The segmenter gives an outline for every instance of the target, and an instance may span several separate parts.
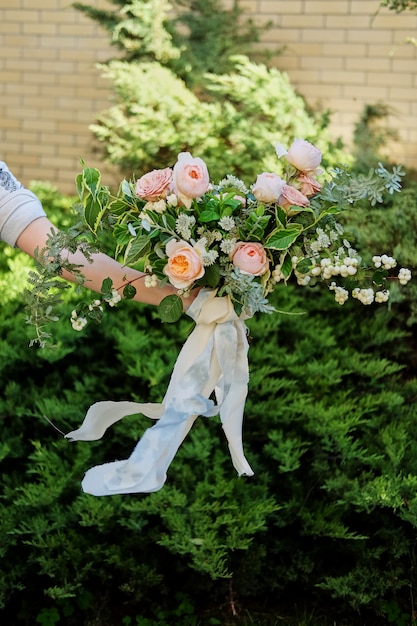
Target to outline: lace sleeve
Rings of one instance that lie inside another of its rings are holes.
[[[0,188],[2,188],[3,192],[13,192],[19,189],[22,189],[23,187],[22,183],[19,182],[10,171],[5,163],[0,161]]]
[[[5,163],[0,161],[0,240],[4,241],[14,247],[17,239],[30,223],[39,218],[46,215],[39,200],[33,193],[25,188],[13,175]]]

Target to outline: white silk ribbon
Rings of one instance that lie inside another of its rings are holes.
[[[67,434],[66,438],[72,441],[92,441],[102,437],[107,428],[127,415],[139,413],[157,420],[155,424],[146,430],[128,459],[96,466],[87,471],[81,486],[85,492],[96,496],[132,493],[148,493],[161,489],[166,480],[168,468],[182,442],[199,414],[208,417],[219,414],[228,443],[233,465],[239,475],[253,476],[253,472],[244,455],[242,437],[243,415],[248,386],[249,374],[247,354],[248,348],[245,322],[236,315],[229,297],[216,297],[216,291],[202,289],[186,313],[195,320],[196,326],[185,343],[175,364],[169,385],[162,404],[103,401],[91,406],[80,428]],[[214,391],[217,404],[210,398]]]

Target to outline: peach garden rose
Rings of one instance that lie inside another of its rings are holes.
[[[295,188],[293,186],[285,184],[283,188],[282,195],[280,196],[279,203],[281,207],[286,208],[293,206],[297,206],[304,207],[308,206],[309,202],[308,198],[305,195]]]
[[[231,259],[234,265],[239,268],[241,272],[247,274],[255,276],[262,276],[268,269],[269,265],[269,261],[267,257],[266,252],[261,243],[257,242],[238,242],[231,254]]]
[[[147,173],[137,180],[135,190],[137,196],[149,202],[154,202],[160,199],[166,198],[172,182],[173,173],[171,168],[167,167],[167,168],[152,171]]]
[[[193,284],[194,281],[202,277],[205,271],[203,265],[201,254],[198,248],[192,246],[184,240],[177,241],[171,239],[166,246],[166,252],[168,257],[168,261],[163,271],[168,278],[170,283],[177,289],[185,289]]]
[[[276,144],[276,150],[278,157],[285,156],[288,162],[301,172],[310,172],[316,170],[320,165],[322,156],[321,152],[313,145],[309,142],[303,139],[295,139],[290,147],[288,151],[279,143]]]
[[[256,199],[261,202],[270,203],[278,201],[283,189],[285,182],[276,173],[263,172],[262,174],[258,175],[255,183],[252,188],[252,192]]]
[[[304,172],[297,178],[297,181],[300,185],[300,192],[306,196],[316,195],[321,189],[321,185],[314,177],[310,176]]]
[[[178,155],[178,160],[173,169],[173,185],[175,193],[187,208],[190,208],[192,199],[201,197],[208,190],[210,182],[208,170],[204,161],[200,158],[193,158],[189,152],[183,152]]]

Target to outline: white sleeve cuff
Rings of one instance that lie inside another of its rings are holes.
[[[12,246],[15,246],[17,240],[26,227],[35,220],[46,215],[39,200],[35,194],[23,187],[14,191],[10,191],[0,186],[0,239]]]

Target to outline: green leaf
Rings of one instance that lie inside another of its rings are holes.
[[[135,198],[136,197],[133,193],[129,183],[125,178],[121,183],[120,185],[120,189],[123,194],[131,198]]]
[[[209,210],[203,210],[199,217],[199,221],[205,223],[218,220],[220,219],[220,215],[217,212]]]
[[[90,229],[95,233],[96,232],[102,217],[105,212],[107,203],[103,204],[103,201],[107,200],[108,198],[107,194],[103,193],[96,197],[89,196],[85,199],[84,204],[84,212],[85,220]]]
[[[228,194],[227,198],[223,198],[220,207],[221,213],[221,217],[226,216],[231,216],[235,210],[239,208],[242,204],[241,200],[235,198],[235,193],[231,194]]]
[[[320,220],[321,219],[327,215],[332,215],[340,213],[344,210],[343,209],[336,205],[334,205],[325,209],[320,215],[318,219]]]
[[[176,221],[174,217],[168,214],[163,214],[162,217],[162,222],[164,226],[168,229],[172,231],[175,231],[176,223]]]
[[[133,299],[137,292],[136,288],[131,284],[126,284],[123,290],[123,295],[125,299]]]
[[[220,269],[218,265],[215,264],[205,267],[205,272],[201,282],[197,280],[197,284],[202,284],[207,286],[211,288],[214,288],[218,286],[220,282]]]
[[[164,298],[161,302],[158,308],[158,311],[162,321],[167,323],[171,323],[175,322],[179,320],[183,312],[183,306],[182,301],[180,297],[176,295],[171,295]]]
[[[112,290],[113,286],[113,282],[111,278],[105,278],[102,283],[101,289],[101,293],[104,294],[110,294]]]
[[[221,204],[222,204],[226,201],[225,200],[229,199],[234,196],[232,195],[234,194],[230,194],[226,195],[221,197],[221,198],[217,196],[213,196],[209,197],[208,201],[204,203],[205,208],[208,210],[212,211],[217,212]]]
[[[76,183],[77,192],[80,199],[81,200],[82,200],[83,194],[83,174],[81,173],[79,173],[76,177],[75,181]]]
[[[136,262],[147,255],[151,250],[151,243],[147,235],[142,235],[131,240],[126,250],[124,262],[127,266]]]
[[[280,229],[275,231],[268,237],[264,246],[266,249],[284,250],[288,249],[295,241],[300,234],[302,230],[302,226],[293,224],[291,228],[285,229]]]
[[[113,231],[113,235],[118,246],[126,246],[132,238],[132,235],[129,230],[127,224],[120,223],[114,225]]]
[[[292,269],[292,262],[291,258],[289,254],[286,254],[286,255],[281,265],[281,271],[284,276],[286,279],[290,276]]]
[[[130,206],[125,201],[121,199],[117,199],[110,203],[109,207],[112,213],[116,215],[121,215],[125,213]]]
[[[388,275],[388,270],[379,269],[373,273],[372,279],[375,285],[380,286],[384,284],[386,279]]]
[[[93,196],[95,196],[100,185],[101,175],[99,170],[95,168],[85,168],[82,174],[83,182],[83,186],[85,186]]]
[[[287,215],[283,208],[277,205],[276,210],[276,221],[277,225],[281,225],[280,224],[284,227],[286,227],[287,223]]]
[[[304,258],[298,262],[296,267],[297,271],[301,273],[302,274],[307,274],[311,268],[312,267],[312,263],[310,259]]]

